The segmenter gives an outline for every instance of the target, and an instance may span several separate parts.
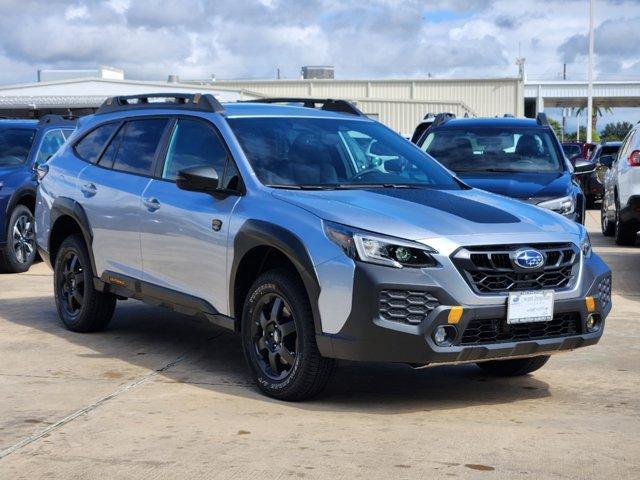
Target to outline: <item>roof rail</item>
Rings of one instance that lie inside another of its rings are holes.
[[[161,109],[166,108],[185,110],[191,110],[220,113],[224,111],[224,107],[220,103],[212,94],[188,93],[151,93],[126,96],[122,96],[108,97],[95,113],[101,114],[127,110]],[[163,99],[166,101],[155,101],[152,99]]]
[[[317,105],[321,105],[320,108],[322,110],[350,114],[360,116],[367,116],[354,105],[349,101],[337,99],[323,99],[315,98],[293,97],[275,97],[273,98],[266,98],[241,101],[248,103],[287,104],[295,103],[302,104],[303,107],[312,108],[318,108]]]
[[[432,125],[433,126],[437,126],[445,123],[452,119],[456,119],[456,115],[452,113],[446,112],[444,113],[438,113],[435,117],[435,119]]]
[[[47,114],[39,118],[38,126],[49,124],[66,124],[75,125],[79,117],[70,113],[66,115]]]
[[[547,116],[544,112],[541,112],[537,114],[536,119],[537,124],[545,126],[549,126],[549,122]]]
[[[515,118],[515,116],[513,114],[509,113],[505,113],[503,116],[503,118]]]

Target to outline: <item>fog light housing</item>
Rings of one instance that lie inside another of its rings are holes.
[[[596,314],[593,314],[589,315],[586,321],[586,326],[588,334],[589,333],[594,333],[600,330],[601,326],[601,319],[600,315]]]
[[[450,325],[440,325],[434,330],[433,335],[433,339],[436,345],[443,347],[450,346],[452,345],[457,335],[457,331],[456,328]]]

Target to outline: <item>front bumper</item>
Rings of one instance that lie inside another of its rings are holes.
[[[478,344],[463,344],[462,339],[467,327],[475,321],[488,319],[506,329],[506,296],[502,303],[493,305],[463,305],[464,311],[463,316],[455,326],[458,333],[451,346],[441,347],[436,345],[431,335],[439,325],[447,325],[450,306],[461,305],[447,291],[436,285],[421,284],[416,281],[425,277],[417,269],[393,269],[373,265],[358,263],[355,271],[353,291],[353,303],[350,316],[338,334],[320,334],[317,338],[321,353],[326,356],[349,360],[398,362],[414,364],[430,364],[459,363],[550,354],[595,344],[602,336],[605,318],[611,310],[610,289],[608,298],[602,294],[602,283],[610,280],[611,271],[597,255],[593,254],[591,258],[584,262],[582,288],[579,295],[570,299],[556,299],[554,306],[554,315],[570,314],[575,318],[576,328],[568,335],[561,334],[515,341],[496,340]],[[438,300],[439,305],[418,324],[409,324],[382,318],[379,309],[380,292],[388,289],[427,292]],[[602,321],[599,331],[588,334],[585,324],[589,313],[585,304],[585,296],[594,296],[596,303],[595,314],[600,315]]]

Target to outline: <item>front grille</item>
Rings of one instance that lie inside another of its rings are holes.
[[[579,251],[577,247],[569,242],[562,244],[501,245],[474,247],[466,247],[459,250],[452,256],[452,260],[467,281],[476,293],[483,294],[505,293],[515,291],[546,289],[558,290],[571,287],[574,280],[579,258]],[[530,271],[514,266],[511,259],[511,253],[523,248],[532,248],[541,252],[545,258],[545,262],[540,268]]]
[[[603,280],[601,280],[598,286],[598,295],[602,305],[603,310],[607,308],[611,302],[611,276],[607,275]]]
[[[381,290],[379,297],[379,314],[381,318],[388,320],[409,324],[418,324],[424,320],[435,308],[439,306],[439,301],[432,295],[428,292],[422,291],[396,290]]]
[[[464,331],[460,343],[462,345],[476,345],[524,341],[563,337],[582,333],[580,313],[557,313],[551,321],[508,325],[505,319],[480,319],[472,320]]]

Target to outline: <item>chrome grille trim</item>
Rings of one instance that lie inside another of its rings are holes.
[[[534,289],[551,289],[557,291],[570,289],[576,283],[579,266],[580,252],[577,246],[572,243],[558,243],[556,244],[518,244],[463,247],[452,254],[451,259],[474,292],[480,295],[492,295]],[[543,254],[545,259],[544,265],[537,269],[527,270],[514,265],[510,257],[518,250],[526,248],[535,249]]]

